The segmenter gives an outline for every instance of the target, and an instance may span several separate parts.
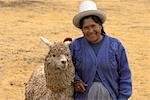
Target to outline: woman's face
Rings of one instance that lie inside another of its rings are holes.
[[[102,37],[101,32],[102,26],[97,23],[91,18],[86,18],[88,19],[84,19],[83,22],[82,33],[83,31],[84,37],[89,41],[87,42],[93,43],[97,43]]]

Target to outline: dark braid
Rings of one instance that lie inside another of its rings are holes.
[[[90,16],[86,16],[81,19],[79,25],[81,26],[78,28],[82,29],[83,25],[84,18],[85,19],[90,18],[94,20],[94,22],[98,23],[101,27],[102,25],[101,34],[104,35],[106,34],[103,27],[102,22],[98,16],[92,15],[88,15]]]

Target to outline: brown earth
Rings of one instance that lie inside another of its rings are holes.
[[[40,41],[39,37],[42,36],[46,37],[53,41],[62,41],[66,37],[70,37],[74,38],[82,35],[81,31],[75,28],[72,24],[72,20],[73,16],[77,13],[80,0],[0,0],[0,81],[0,100],[24,100],[24,87],[32,72],[34,70],[43,64],[44,58],[48,51],[48,48]],[[150,49],[150,0],[94,0],[97,4],[98,7],[107,13],[107,20],[105,24],[104,23],[105,31],[110,35],[116,37],[121,40],[125,47],[127,52],[132,73],[133,85],[133,94],[130,100],[148,100],[150,97]]]

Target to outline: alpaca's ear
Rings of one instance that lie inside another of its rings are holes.
[[[67,44],[65,45],[70,45],[72,41],[67,41],[63,43]]]
[[[47,39],[41,36],[40,38],[42,42],[48,46],[49,48],[54,44],[51,42]]]

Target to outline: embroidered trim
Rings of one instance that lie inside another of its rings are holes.
[[[110,38],[110,44],[109,55],[108,53],[110,62],[114,68],[115,67],[118,65],[117,57],[118,53],[118,45],[117,41],[113,38]]]

